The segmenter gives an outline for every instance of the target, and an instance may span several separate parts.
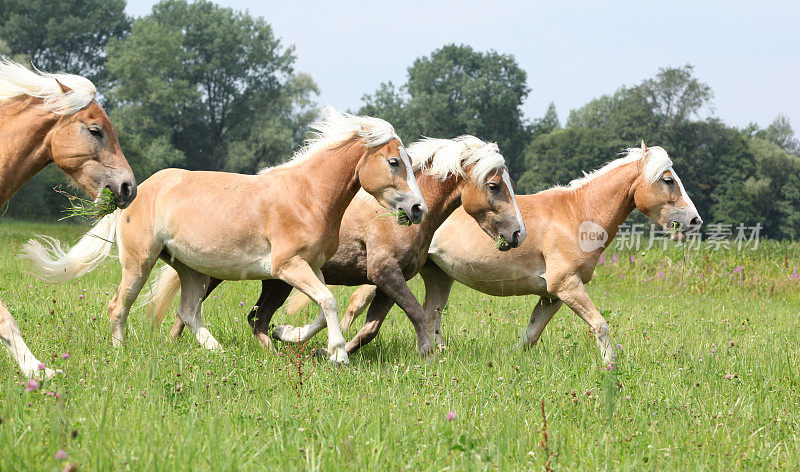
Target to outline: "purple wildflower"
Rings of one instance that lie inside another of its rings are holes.
[[[37,367],[37,370],[42,371],[40,370],[45,370],[46,368],[45,364],[40,362]]]
[[[25,389],[26,392],[36,391],[39,387],[39,383],[35,380],[31,379],[27,381],[27,383]]]
[[[453,411],[448,411],[450,412],[446,413],[445,418],[446,420],[451,421],[455,419],[456,417],[456,413]]]
[[[55,455],[55,459],[58,460],[62,461],[67,459],[68,457],[67,453],[62,449],[61,449],[57,451]]]

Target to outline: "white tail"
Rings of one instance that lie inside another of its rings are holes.
[[[304,308],[312,302],[312,301],[308,296],[301,292],[297,290],[293,290],[292,294],[288,298],[286,306],[286,311],[289,316],[293,316],[300,312]]]
[[[148,306],[148,310],[151,315],[154,326],[159,326],[165,317],[173,299],[175,298],[181,286],[178,273],[169,265],[164,265],[158,272],[145,295],[145,300],[144,304]]]
[[[22,256],[30,259],[37,271],[40,278],[52,283],[62,283],[83,275],[96,268],[110,254],[113,244],[116,239],[118,221],[122,210],[117,210],[104,217],[91,229],[70,249],[64,249],[59,241],[51,237],[38,235],[38,239],[32,239],[22,246]]]
[[[313,300],[303,293],[296,289],[293,290],[286,303],[286,309],[287,315],[292,316],[296,315],[309,304],[313,303]],[[326,285],[331,290],[338,287],[337,285]]]

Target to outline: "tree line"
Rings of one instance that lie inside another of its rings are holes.
[[[203,1],[165,0],[155,5],[149,15],[134,19],[125,14],[125,0],[0,0],[0,54],[44,70],[77,73],[92,79],[119,134],[121,145],[139,181],[165,166],[249,173],[284,160],[301,144],[308,123],[316,114],[318,87],[311,76],[294,70],[296,59],[293,47],[281,42],[265,19]],[[600,97],[570,112],[563,126],[552,103],[543,117],[532,119],[523,116],[522,105],[530,94],[526,75],[513,56],[450,43],[412,62],[404,84],[383,83],[374,91],[363,96],[361,109],[352,110],[390,120],[406,143],[423,136],[444,137],[472,134],[499,144],[521,193],[532,193],[570,180],[616,157],[622,149],[635,146],[642,140],[668,150],[684,183],[705,221],[765,226],[762,234],[775,238],[800,238],[800,145],[787,119],[780,115],[764,129],[755,124],[742,128],[731,127],[713,115],[713,90],[695,77],[692,65],[662,68],[651,78]],[[21,190],[4,211],[13,218],[55,220],[66,201],[51,188],[64,182],[61,174],[49,168]]]

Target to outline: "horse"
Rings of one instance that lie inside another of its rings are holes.
[[[319,268],[337,251],[342,214],[361,187],[383,206],[398,214],[398,223],[420,223],[428,210],[416,182],[408,155],[393,127],[385,120],[364,116],[356,116],[326,108],[311,128],[318,133],[288,162],[253,175],[174,169],[161,170],[140,184],[139,197],[127,208],[105,217],[67,254],[55,247],[45,247],[38,241],[30,241],[23,250],[45,278],[58,282],[74,278],[94,268],[109,254],[112,240],[117,241],[122,269],[122,280],[108,307],[114,346],[122,344],[127,314],[159,257],[178,273],[182,290],[178,314],[204,347],[214,350],[222,348],[201,321],[201,305],[211,277],[228,280],[259,280],[277,278],[305,293],[321,307],[328,325],[330,362],[347,363],[348,359],[338,321],[336,300],[324,283]]]
[[[93,198],[97,198],[102,190],[108,188],[113,192],[116,206],[126,208],[136,196],[137,186],[133,173],[121,150],[116,132],[104,110],[96,100],[96,91],[92,82],[83,77],[66,74],[51,74],[32,70],[0,57],[0,206],[7,204],[11,197],[30,179],[49,164],[54,163]],[[45,376],[52,377],[56,372],[43,366],[31,352],[22,337],[18,325],[4,304],[0,300],[0,338],[27,377]]]
[[[391,307],[396,303],[403,309],[415,327],[421,356],[427,356],[435,347],[429,336],[422,307],[406,284],[424,264],[434,231],[460,205],[502,252],[518,246],[526,239],[526,230],[516,203],[505,161],[496,144],[490,144],[472,136],[465,135],[454,139],[424,139],[409,146],[408,151],[415,169],[418,183],[429,209],[425,222],[416,227],[400,227],[380,218],[381,207],[369,196],[354,199],[343,216],[339,249],[321,268],[326,282],[334,284],[357,285],[368,283],[377,285],[368,319],[368,328],[344,346],[349,356],[373,337]],[[248,318],[256,333],[266,330],[275,311],[281,306],[291,290],[291,286],[277,280],[263,281],[261,296]],[[157,324],[164,317],[177,288],[176,272],[160,274],[173,279],[158,281],[153,287],[163,287],[153,293],[154,316]],[[310,325],[297,328],[287,325],[277,327],[272,334],[275,338],[288,342],[303,342],[324,328],[325,320],[321,315]],[[176,338],[182,332],[183,324],[177,319],[171,333]],[[304,302],[296,300],[289,305],[305,305],[306,298]],[[206,296],[217,286],[212,283]]]
[[[635,208],[671,234],[673,240],[683,240],[687,233],[700,229],[702,220],[678,176],[666,151],[656,146],[648,148],[642,140],[640,148],[627,149],[625,155],[564,187],[557,187],[531,195],[518,195],[517,199],[526,225],[533,235],[510,255],[489,250],[489,242],[464,209],[458,209],[446,220],[434,235],[426,263],[420,271],[426,292],[423,306],[429,331],[435,334],[437,345],[445,346],[441,331],[441,312],[446,304],[454,280],[483,293],[496,296],[536,295],[540,297],[520,341],[522,350],[535,346],[547,324],[564,303],[587,323],[595,337],[603,362],[608,363],[613,359],[608,324],[588,296],[585,286],[591,279],[600,256],[616,235],[619,227]],[[352,295],[347,313],[361,313],[371,287],[363,286]]]

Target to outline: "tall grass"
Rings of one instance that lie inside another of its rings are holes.
[[[610,370],[602,362],[586,325],[565,307],[556,314],[536,348],[522,353],[516,343],[536,301],[534,297],[494,298],[456,286],[442,324],[449,347],[426,362],[417,358],[413,330],[404,315],[394,308],[376,341],[353,356],[349,368],[335,368],[304,357],[302,388],[297,388],[298,347],[264,353],[252,337],[245,317],[260,288],[258,282],[224,283],[204,306],[204,320],[227,351],[208,353],[189,334],[176,342],[168,342],[167,325],[154,333],[141,307],[132,312],[125,348],[112,348],[105,309],[119,279],[118,262],[113,259],[76,283],[51,287],[26,274],[24,263],[13,258],[22,242],[35,232],[75,240],[82,228],[5,223],[0,228],[0,268],[4,276],[0,296],[12,311],[33,351],[50,365],[65,370],[65,377],[43,382],[38,390],[25,393],[24,380],[8,356],[0,361],[0,470],[57,470],[70,461],[83,470],[546,470],[765,470],[798,468],[798,380],[800,293],[795,267],[800,268],[800,247],[795,244],[767,242],[756,251],[687,251],[676,248],[641,252],[607,250],[589,293],[610,324],[617,357]],[[314,308],[289,321],[296,324],[313,318]],[[324,334],[311,342],[304,352],[325,344]],[[350,291],[340,290],[336,295],[343,306]],[[411,288],[421,297],[422,285],[415,279]],[[56,451],[64,450],[69,458],[56,460]],[[546,447],[541,445],[546,417]],[[281,311],[275,321],[287,321]]]

